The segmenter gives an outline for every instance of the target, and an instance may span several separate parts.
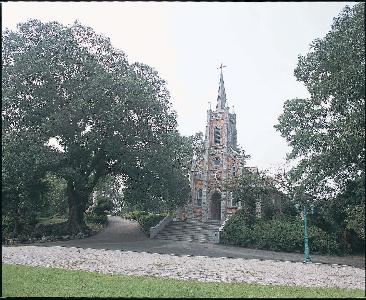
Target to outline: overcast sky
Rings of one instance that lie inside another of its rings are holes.
[[[17,23],[26,21],[32,17],[45,21],[57,21],[65,25],[71,24],[77,19],[84,25],[91,26],[97,33],[109,36],[114,47],[122,50],[127,54],[130,63],[137,61],[147,64],[156,69],[161,77],[165,80],[172,97],[171,101],[178,114],[179,131],[184,135],[190,135],[205,130],[207,109],[210,101],[215,108],[219,81],[219,72],[217,68],[222,61],[227,67],[223,71],[228,104],[237,114],[238,143],[250,155],[249,166],[257,166],[260,170],[269,169],[273,171],[285,163],[285,156],[289,149],[285,141],[273,127],[282,111],[284,101],[288,99],[306,97],[308,93],[303,84],[296,81],[293,72],[297,64],[298,54],[307,54],[311,42],[316,38],[322,38],[331,28],[332,21],[339,13],[345,5],[353,6],[355,2],[270,2],[248,3],[159,2],[13,2],[2,3],[2,26],[15,29]]]

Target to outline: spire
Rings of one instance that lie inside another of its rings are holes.
[[[224,109],[226,104],[226,96],[224,84],[222,69],[223,67],[227,67],[225,66],[223,66],[222,62],[219,68],[221,69],[220,76],[220,80],[218,93],[217,104],[216,109]]]

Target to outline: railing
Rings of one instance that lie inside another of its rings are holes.
[[[227,216],[223,223],[222,224],[219,228],[218,232],[215,232],[214,237],[214,241],[215,243],[219,243],[220,241],[220,236],[223,229],[226,223],[231,216]]]
[[[150,238],[153,238],[161,231],[173,220],[173,216],[169,214],[165,217],[165,218],[161,220],[158,224],[153,227],[151,227],[149,231],[150,231]]]

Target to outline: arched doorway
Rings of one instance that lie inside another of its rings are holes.
[[[221,220],[221,194],[217,191],[216,191],[212,194],[211,199],[211,219],[217,220]]]

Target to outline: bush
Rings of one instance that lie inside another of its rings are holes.
[[[155,226],[164,218],[165,218],[166,214],[160,214],[150,213],[146,211],[145,211],[136,210],[129,213],[127,213],[121,214],[121,217],[134,220],[138,222],[142,228],[145,234],[149,235],[150,228]]]
[[[156,226],[161,220],[165,218],[166,215],[155,214],[151,214],[149,215],[141,216],[138,221],[141,226],[143,230],[146,234],[149,234],[150,228]]]
[[[149,214],[149,212],[136,210],[134,211],[133,211],[129,213],[124,214],[121,216],[128,219],[132,219],[138,221],[139,221],[140,218],[144,216],[148,216]]]
[[[36,223],[37,225],[37,221],[34,213],[28,213],[27,214],[20,217],[18,216],[16,217],[8,215],[2,215],[2,235],[6,238],[18,238],[22,236],[30,236],[33,234]],[[16,226],[17,230],[15,232],[15,228]],[[17,226],[15,225],[17,222]]]
[[[39,238],[43,236],[57,236],[68,235],[67,226],[67,222],[62,222],[64,223],[56,223],[46,224],[38,223],[35,227],[33,234],[34,237]]]
[[[309,229],[309,237],[310,249],[315,252],[331,254],[342,254],[343,250],[337,240],[336,236],[333,233],[332,235],[319,228],[314,226],[310,226]]]
[[[247,247],[252,247],[277,251],[287,251],[285,252],[303,251],[304,247],[304,236],[303,221],[301,220],[282,217],[269,220],[260,219],[252,226],[246,225],[242,214],[239,210],[226,224],[220,236],[220,242],[226,244],[232,244]],[[333,254],[339,254],[341,249],[335,235],[331,235],[316,226],[309,226],[308,231],[310,252]]]
[[[96,206],[93,208],[92,212],[97,215],[103,215],[112,211],[113,207],[113,201],[106,197],[101,196],[99,197],[98,197]]]
[[[8,216],[4,216],[3,214],[2,219],[2,231],[3,235],[7,236],[11,235],[11,234],[13,230],[14,224],[13,224],[14,222],[12,218]]]
[[[85,215],[85,221],[89,223],[91,223],[103,225],[107,224],[108,220],[108,219],[107,215],[103,214],[90,213]]]
[[[86,222],[96,224],[103,225],[107,224],[108,220],[107,212],[108,214],[113,208],[113,203],[109,198],[102,196],[101,196],[97,198],[97,204],[92,208],[91,212],[85,214],[85,220]]]

